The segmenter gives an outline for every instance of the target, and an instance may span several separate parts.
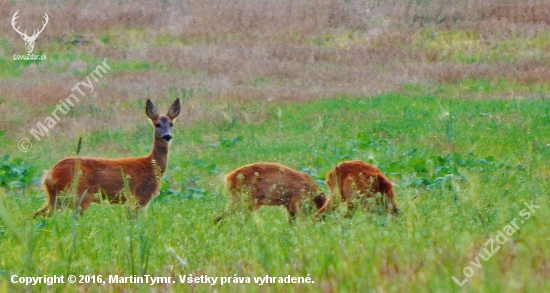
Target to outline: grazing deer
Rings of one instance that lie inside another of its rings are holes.
[[[45,20],[43,23],[43,27],[39,30],[34,30],[32,36],[28,36],[26,33],[26,29],[23,33],[19,31],[19,27],[20,26],[16,27],[16,20],[19,16],[18,15],[18,11],[16,11],[12,18],[12,22],[11,23],[14,30],[21,35],[21,36],[25,42],[25,46],[28,54],[32,53],[32,52],[34,48],[36,39],[37,39],[40,34],[45,28],[48,22],[49,18],[47,14],[43,16]]]
[[[332,170],[327,173],[325,182],[330,190],[330,195],[324,206],[317,211],[316,217],[331,208],[331,203],[338,194],[346,205],[349,212],[355,208],[355,203],[360,203],[364,205],[368,205],[370,200],[375,199],[376,203],[386,211],[389,209],[395,215],[399,215],[399,208],[396,200],[396,196],[391,183],[386,177],[384,177],[380,170],[372,165],[361,161],[349,161],[341,163]]]
[[[93,202],[98,202],[102,199],[107,199],[113,203],[123,203],[127,200],[126,196],[134,196],[138,206],[142,207],[147,205],[149,201],[159,193],[160,179],[167,167],[169,142],[172,138],[172,130],[173,122],[180,113],[181,106],[179,98],[174,102],[166,115],[160,115],[152,102],[147,98],[146,107],[146,113],[155,128],[154,134],[153,147],[150,155],[146,157],[115,159],[84,157],[69,157],[58,162],[46,175],[43,181],[46,190],[47,198],[46,204],[34,213],[34,217],[45,212],[48,218],[51,214],[51,210],[59,200],[58,195],[69,192],[72,187],[76,187],[78,204],[81,214]],[[93,195],[101,192],[99,199]],[[132,194],[124,194],[125,189]]]
[[[228,214],[234,211],[235,205],[241,202],[245,204],[251,211],[259,209],[262,205],[273,206],[284,206],[290,214],[290,223],[294,220],[301,202],[307,199],[311,199],[315,205],[317,209],[321,208],[325,202],[324,194],[318,190],[318,186],[315,182],[308,174],[301,172],[280,164],[259,162],[254,164],[246,165],[235,170],[228,174],[225,178],[227,189],[231,196],[225,212],[216,218],[216,222],[220,221],[223,215]]]

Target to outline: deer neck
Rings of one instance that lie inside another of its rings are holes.
[[[167,167],[168,155],[169,142],[163,141],[162,139],[158,139],[155,137],[152,151],[149,157],[150,159],[155,161],[156,167],[157,165],[160,171],[159,177],[160,176],[164,174]]]

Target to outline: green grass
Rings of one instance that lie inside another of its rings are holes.
[[[0,79],[2,79],[18,77],[22,74],[23,70],[22,66],[21,65],[29,61],[21,61],[21,64],[20,64],[9,59],[0,59]]]
[[[369,98],[343,97],[296,104],[263,105],[251,104],[228,110],[231,120],[223,118],[189,124],[176,123],[169,164],[160,196],[135,218],[128,215],[123,206],[94,205],[78,220],[69,209],[47,220],[32,220],[29,214],[43,204],[43,193],[37,184],[25,189],[0,190],[0,291],[84,290],[113,292],[123,290],[146,292],[152,290],[246,292],[362,292],[373,291],[396,292],[508,292],[549,290],[548,245],[548,182],[550,151],[548,108],[546,100],[511,99],[507,100],[464,100],[422,95],[387,94]],[[324,174],[341,160],[360,159],[378,165],[394,182],[402,214],[398,219],[358,211],[350,220],[338,210],[323,222],[314,222],[309,215],[304,215],[293,225],[288,225],[286,212],[282,208],[266,207],[250,215],[235,215],[214,226],[213,218],[223,210],[226,202],[222,179],[224,174],[239,166],[258,161],[273,161],[309,171],[316,180],[324,180]],[[175,284],[149,286],[133,284],[26,286],[10,283],[11,276],[72,275],[101,275],[105,281],[109,275],[174,277]],[[132,152],[145,155],[151,133],[149,126],[139,126],[136,133],[94,133],[92,148],[108,143],[131,147]],[[515,218],[520,228],[479,269],[471,264],[487,242]],[[218,277],[249,277],[251,284],[205,285],[179,284],[178,275]],[[32,152],[53,147],[57,142],[51,137],[37,144],[28,156],[36,158],[36,169],[48,169],[63,153],[74,154],[75,143],[56,151],[55,156],[39,157]],[[313,284],[254,284],[253,277],[276,276],[312,277]],[[533,202],[540,206],[529,219],[519,216],[525,202]],[[451,278],[464,279],[463,268],[472,266],[474,274],[461,289]],[[262,119],[247,121],[241,113],[264,113]],[[104,156],[117,157],[116,152]]]
[[[74,76],[85,77],[106,58],[100,59],[75,50],[71,48],[51,46],[46,48],[41,52],[34,52],[34,54],[47,54],[47,60],[41,61],[35,61],[17,60],[16,63],[10,55],[7,59],[0,58],[0,80],[11,78],[18,78],[24,72],[24,68],[32,64],[36,64],[41,72],[51,72],[60,73],[71,72]],[[135,72],[139,71],[158,70],[163,71],[166,67],[165,65],[145,61],[131,60],[120,61],[107,59],[107,63],[113,71]],[[78,61],[82,63],[83,69],[71,69],[70,67],[74,61]]]

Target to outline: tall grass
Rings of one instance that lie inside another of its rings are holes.
[[[0,146],[7,155],[0,166],[0,291],[17,291],[266,292],[291,291],[310,292],[419,292],[549,292],[550,257],[547,236],[550,142],[547,135],[550,124],[547,96],[550,6],[544,1],[469,0],[377,1],[184,1],[81,1],[39,2],[3,1],[0,5],[0,19],[9,20],[18,9],[21,23],[31,31],[47,12],[51,21],[37,41],[35,50],[49,57],[44,62],[15,62],[11,55],[24,53],[23,41],[12,29],[0,30]],[[339,162],[358,158],[376,165],[393,181],[403,213],[399,218],[383,217],[359,211],[349,220],[339,210],[318,223],[306,214],[290,226],[283,208],[265,207],[251,214],[233,215],[216,227],[212,221],[226,206],[222,175],[242,165],[258,161],[276,161],[311,174],[321,185],[327,171]],[[55,214],[50,220],[32,220],[30,214],[45,202],[38,170],[48,169],[58,160],[75,152],[77,138],[82,136],[81,155],[109,157],[142,156],[151,150],[151,127],[142,112],[146,95],[155,100],[182,98],[184,108],[175,126],[167,175],[162,180],[161,195],[136,217],[128,206],[93,204],[80,219],[72,208]],[[39,121],[43,121],[91,68],[106,58],[113,70],[40,141],[27,154],[18,151],[17,143]],[[12,275],[31,277],[61,275],[142,276],[173,277],[176,283],[158,285],[118,284],[77,284],[25,286],[11,283]],[[179,275],[224,277],[312,277],[312,284],[181,284]],[[515,219],[521,228],[489,259],[475,266],[471,263],[486,248],[484,244]],[[531,202],[540,206],[528,220],[519,215]],[[469,265],[474,273],[461,289],[450,277],[462,280]]]
[[[550,216],[547,196],[550,149],[548,145],[546,115],[538,100],[465,100],[415,95],[388,94],[367,98],[344,97],[297,104],[287,103],[266,108],[266,119],[259,122],[247,121],[241,114],[234,120],[205,121],[182,127],[176,125],[168,170],[161,195],[136,217],[129,215],[124,206],[100,204],[91,206],[80,219],[74,220],[72,209],[57,213],[49,220],[31,220],[30,213],[42,204],[43,194],[38,185],[24,190],[0,191],[0,246],[2,250],[0,265],[0,287],[9,290],[133,291],[264,292],[294,291],[305,292],[406,291],[473,292],[507,292],[548,290],[548,258],[546,217]],[[322,181],[326,172],[341,160],[361,159],[378,165],[394,183],[402,213],[397,219],[358,211],[350,219],[343,217],[343,211],[336,211],[320,223],[303,214],[295,224],[289,225],[283,208],[265,207],[251,214],[232,215],[216,226],[212,220],[225,208],[226,195],[223,189],[222,175],[239,166],[256,161],[275,161],[310,172],[315,179]],[[173,277],[176,283],[150,286],[131,284],[73,284],[27,287],[9,282],[13,274],[20,276],[67,275],[101,275],[105,281],[109,275]],[[521,228],[478,268],[469,263],[485,248],[485,244],[514,219]],[[190,275],[218,277],[250,277],[252,284],[180,284],[178,276]],[[313,284],[253,284],[253,277],[276,276],[312,277]],[[450,278],[464,279],[463,269],[470,265],[475,272],[462,289]],[[519,216],[527,201],[541,206],[527,220]],[[133,144],[132,132],[120,137],[118,144]],[[452,141],[448,134],[452,114]],[[91,139],[112,139],[97,135]]]

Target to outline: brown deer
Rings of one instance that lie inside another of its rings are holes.
[[[355,203],[360,203],[366,206],[373,200],[386,211],[389,210],[395,215],[399,215],[399,208],[396,200],[396,196],[391,183],[381,172],[377,167],[359,160],[343,162],[327,173],[325,182],[330,191],[330,195],[324,206],[317,211],[316,216],[317,217],[332,207],[332,203],[336,196],[340,196],[342,201],[346,204],[349,213],[355,208]]]
[[[59,196],[70,191],[74,187],[77,193],[76,201],[81,213],[93,202],[98,202],[106,198],[112,203],[123,203],[128,200],[127,196],[133,196],[138,207],[146,206],[152,198],[158,195],[160,179],[167,167],[169,143],[172,138],[172,132],[173,122],[180,113],[181,105],[180,100],[176,99],[166,115],[160,115],[152,102],[147,98],[146,107],[146,113],[155,128],[154,134],[153,147],[150,155],[146,157],[115,159],[84,157],[69,157],[58,162],[46,175],[43,181],[47,196],[47,203],[33,214],[36,216],[46,212],[46,217],[50,216],[53,208],[60,200]],[[132,194],[124,194],[125,189]],[[101,193],[99,197],[93,195]]]
[[[314,180],[307,174],[277,163],[270,163],[260,162],[241,167],[231,172],[225,177],[226,187],[231,197],[224,213],[216,218],[216,222],[220,221],[224,215],[232,213],[235,209],[235,205],[241,202],[251,211],[256,210],[265,205],[270,206],[284,206],[290,214],[290,223],[294,220],[301,202],[307,199],[311,199],[317,210],[325,204],[324,194],[318,190],[318,187]]]

